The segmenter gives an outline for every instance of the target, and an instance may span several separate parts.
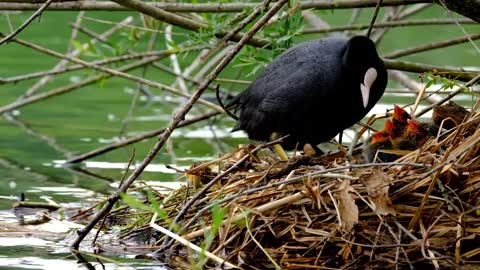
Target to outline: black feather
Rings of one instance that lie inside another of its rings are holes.
[[[233,130],[245,130],[251,140],[268,141],[274,131],[280,135],[290,135],[289,140],[283,144],[288,148],[292,148],[297,143],[303,144],[308,143],[315,145],[329,140],[341,131],[351,126],[363,118],[367,113],[377,102],[383,94],[387,83],[387,72],[376,51],[374,43],[368,38],[361,36],[350,38],[331,37],[303,43],[286,51],[267,66],[265,70],[247,89],[232,100],[229,105],[237,105],[240,110],[239,121]],[[363,81],[365,72],[372,67],[377,70],[378,75],[372,87],[368,105],[364,108],[360,89],[360,85]]]

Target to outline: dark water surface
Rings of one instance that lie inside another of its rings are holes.
[[[20,224],[30,220],[32,213],[13,212],[11,206],[23,192],[28,201],[55,202],[69,209],[85,208],[112,192],[125,173],[124,169],[135,148],[134,164],[140,162],[153,144],[155,140],[149,140],[96,157],[74,168],[64,168],[60,163],[70,157],[118,141],[124,120],[137,87],[134,83],[119,79],[110,79],[54,98],[13,111],[11,115],[0,118],[0,269],[153,269],[161,266],[157,262],[133,260],[134,255],[128,252],[118,252],[112,255],[96,257],[84,255],[90,265],[73,256],[67,248],[75,225],[69,223],[58,216],[58,220],[39,226]],[[161,151],[139,179],[150,183],[159,182],[168,187],[177,188],[184,180],[183,176],[165,166],[169,164],[181,169],[189,166],[193,163],[211,158],[230,151],[239,143],[247,142],[243,133],[231,134],[227,131],[233,126],[233,120],[215,119],[175,131],[167,148]],[[180,106],[184,100],[166,94],[156,89],[150,89],[154,95],[154,99],[141,98],[127,126],[125,135],[130,136],[165,126],[169,121],[171,112]],[[71,29],[68,25],[75,20],[74,13],[60,12],[50,12],[45,14],[20,34],[21,38],[59,52],[66,51]],[[55,65],[58,60],[10,42],[0,47],[0,77],[9,77],[30,72],[47,70]],[[386,35],[379,51],[387,52],[431,41],[436,41],[463,35],[457,26],[439,26],[420,28],[396,28]],[[432,64],[470,67],[478,66],[479,54],[470,43],[416,55],[404,59]],[[11,103],[33,85],[38,79],[0,86],[0,106]],[[59,76],[42,88],[39,92],[47,91],[82,79],[90,74],[86,70]],[[405,105],[414,101],[414,95],[386,95],[373,112],[383,112],[394,103]],[[348,11],[321,12],[327,21],[337,24],[348,22]],[[89,12],[87,16],[118,21],[125,17],[125,13]],[[172,83],[172,76],[150,69],[146,77],[168,84]],[[446,16],[441,9],[436,7],[422,12],[417,18],[442,18]],[[23,22],[31,13],[9,14],[14,28]],[[0,15],[0,32],[9,33],[8,23],[5,15]],[[91,22],[85,23],[100,33],[110,26]],[[464,96],[456,100],[466,105],[472,104],[471,98]],[[479,27],[466,26],[468,33],[478,33]],[[147,37],[137,45],[138,52],[145,48]],[[233,67],[221,77],[233,78]],[[165,43],[162,36],[156,49],[163,49]],[[194,110],[192,116],[207,111],[203,108]],[[241,75],[239,79],[250,80],[254,78]],[[119,42],[123,42],[120,35],[115,37]],[[168,59],[161,62],[169,66]],[[211,90],[207,95],[214,96]]]

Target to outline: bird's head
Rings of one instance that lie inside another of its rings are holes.
[[[394,135],[396,127],[393,122],[389,119],[388,118],[385,122],[385,123],[384,127],[383,132],[387,133],[388,135],[392,137]]]
[[[408,120],[412,118],[411,117],[409,113],[404,109],[401,107],[397,105],[394,106],[394,111],[392,117],[393,121],[398,125],[406,125]]]
[[[387,83],[387,73],[383,62],[378,55],[374,42],[367,37],[363,36],[354,36],[347,42],[342,61],[343,66],[348,70],[354,80],[358,80],[362,101],[363,108],[368,109],[372,108],[374,104],[378,101],[383,94]]]
[[[373,133],[371,137],[370,144],[375,145],[381,144],[389,141],[390,140],[390,136],[388,132],[384,131],[379,131],[374,133]]]
[[[405,131],[405,136],[414,137],[420,136],[424,136],[427,137],[428,133],[428,131],[418,122],[417,121],[408,119],[407,121],[407,125]]]

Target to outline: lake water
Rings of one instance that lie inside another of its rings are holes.
[[[111,79],[13,111],[11,116],[0,119],[0,269],[86,269],[151,269],[160,265],[156,262],[133,260],[133,255],[120,253],[104,257],[84,256],[91,264],[81,263],[68,250],[69,238],[74,226],[61,221],[51,222],[44,226],[19,226],[32,214],[13,212],[11,206],[22,192],[28,200],[44,202],[53,201],[71,210],[86,207],[109,194],[118,184],[124,173],[124,169],[135,148],[134,164],[140,162],[153,144],[155,140],[147,140],[94,158],[76,168],[64,168],[60,163],[73,156],[118,141],[131,101],[137,90],[137,84],[121,79]],[[238,144],[249,142],[242,133],[229,133],[234,121],[219,117],[174,132],[167,148],[161,151],[139,179],[145,181],[161,181],[163,185],[172,188],[178,187],[184,180],[183,176],[166,167],[167,163],[181,169],[230,151]],[[133,114],[129,119],[123,135],[130,136],[165,126],[169,121],[171,112],[180,106],[184,100],[155,89],[149,89],[155,98],[140,98]],[[76,13],[60,12],[45,13],[17,37],[59,52],[65,52]],[[9,42],[0,47],[0,77],[4,78],[52,68],[59,60]],[[428,42],[443,40],[463,34],[457,26],[396,28],[386,35],[379,49],[383,53]],[[479,54],[470,43],[402,58],[434,65],[446,65],[478,68]],[[13,102],[35,83],[37,79],[11,84],[0,85],[0,107]],[[90,75],[90,71],[78,71],[59,76],[38,91],[43,92],[76,82]],[[394,103],[404,105],[414,102],[414,95],[387,94],[371,113],[382,113]],[[5,14],[0,15],[0,32],[9,33],[9,19],[16,28],[31,15],[30,11],[18,14],[11,13],[8,20]],[[237,67],[238,59],[220,77],[252,81],[255,76],[246,76],[251,70]],[[341,24],[348,21],[348,11],[322,11],[321,15],[331,24]],[[156,69],[149,68],[146,77],[167,84],[172,83],[174,77]],[[99,19],[120,21],[127,13],[88,12],[86,16]],[[421,13],[414,18],[442,18],[447,17],[439,7],[433,7]],[[85,19],[84,25],[100,33],[112,26]],[[127,29],[111,38],[118,44],[124,44],[127,40]],[[144,36],[134,49],[140,51],[145,48],[149,36]],[[468,96],[462,96],[455,99],[465,105],[472,105],[472,99]],[[479,26],[464,26],[469,33],[478,33]],[[165,49],[164,39],[161,34],[156,49]],[[203,107],[198,107],[188,116],[197,115],[206,111]],[[242,85],[221,84],[226,88],[240,90]],[[111,49],[104,46],[102,53],[112,55]],[[179,59],[183,64],[187,63],[192,55]],[[88,38],[80,32],[79,40],[84,41]],[[213,91],[207,91],[206,97],[214,97]],[[369,14],[365,13],[362,21],[368,21]],[[389,88],[399,88],[392,81]],[[161,63],[170,65],[168,58]],[[316,37],[310,34],[306,39]],[[93,60],[86,55],[85,60]]]

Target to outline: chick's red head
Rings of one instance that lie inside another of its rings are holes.
[[[372,134],[371,139],[371,144],[378,144],[386,142],[390,140],[390,138],[389,133],[388,133],[384,131],[380,131]]]
[[[389,119],[388,119],[385,121],[385,125],[383,131],[384,132],[390,136],[392,136],[394,134],[396,127],[394,123]]]
[[[394,121],[404,124],[407,124],[407,120],[412,118],[411,117],[410,114],[405,110],[401,107],[396,105],[394,107],[394,111],[392,117]]]
[[[418,135],[422,135],[427,136],[427,130],[418,122],[414,120],[409,120],[407,121],[406,134],[407,136]]]

